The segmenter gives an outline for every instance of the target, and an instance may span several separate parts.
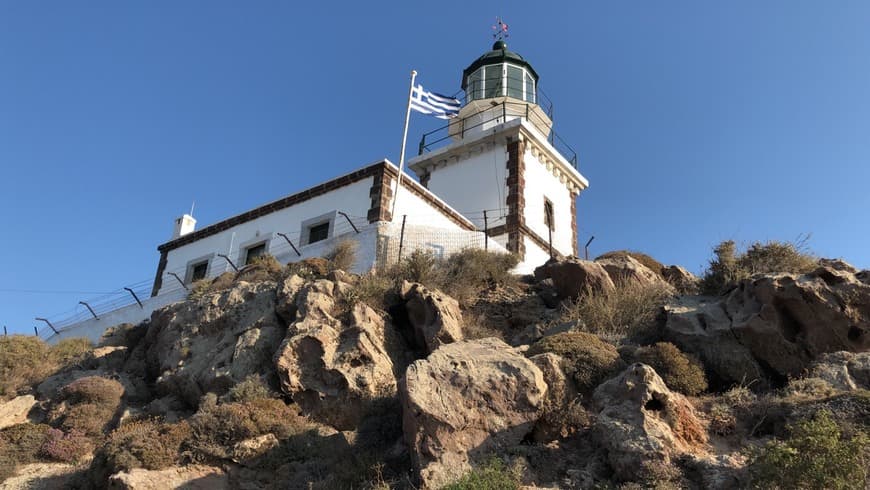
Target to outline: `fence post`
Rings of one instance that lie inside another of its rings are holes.
[[[297,255],[297,256],[301,257],[301,253],[299,251],[286,235],[287,234],[281,233],[275,233],[279,236],[280,236],[286,240],[287,242],[292,248]]]
[[[182,279],[175,273],[174,272],[170,272],[166,274],[173,276],[181,285],[185,290],[188,290],[188,288],[184,283]]]
[[[343,216],[348,222],[354,231],[355,231],[358,235],[359,231],[352,221],[350,219],[347,214],[341,211],[336,212]]]
[[[7,327],[4,325],[3,329],[4,333],[4,337],[8,336]]]
[[[589,258],[589,253],[588,255],[589,250],[589,246],[593,240],[594,240],[595,236],[591,236],[591,237],[585,245],[585,260],[588,260]]]
[[[58,330],[52,325],[50,321],[44,318],[38,317],[34,318],[38,321],[42,321],[46,323],[51,329],[51,330],[55,332],[55,334],[59,334]],[[38,337],[38,333],[37,331],[37,335]]]
[[[33,328],[34,328],[34,335],[37,337],[39,337],[38,329],[35,325]]]
[[[239,269],[226,254],[216,254],[220,257],[225,259],[234,270],[238,273]]]
[[[79,304],[86,306],[87,308],[95,319],[98,320],[100,319],[98,317],[92,308],[89,304],[83,301],[79,301]]]
[[[484,223],[484,230],[485,236],[484,234],[485,242],[485,250],[488,250],[488,226],[487,211],[485,210],[483,211]]]
[[[138,297],[132,289],[127,287],[122,288],[124,289],[130,293],[141,308],[144,309],[144,307]]]
[[[405,227],[407,215],[403,215],[402,225],[401,226],[400,239],[398,257],[397,263],[400,263],[401,261],[403,246]]]

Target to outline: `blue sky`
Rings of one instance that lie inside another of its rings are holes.
[[[156,1],[152,2],[0,2],[0,224],[4,233],[0,245],[0,322],[14,332],[32,332],[34,317],[81,311],[76,302],[153,277],[159,257],[155,247],[170,237],[173,219],[196,203],[196,217],[202,226],[386,157],[397,162],[410,69],[416,69],[423,86],[446,94],[459,90],[461,70],[491,46],[491,26],[500,14],[510,26],[509,47],[529,59],[541,77],[540,86],[554,102],[556,131],[579,152],[581,170],[592,183],[578,200],[580,244],[593,235],[592,255],[619,248],[637,249],[700,273],[719,241],[790,240],[811,232],[810,247],[820,255],[844,258],[861,267],[870,267],[870,191],[870,3],[860,1],[814,2],[797,0],[713,2],[665,1],[587,2],[349,2],[345,5],[323,2]],[[413,115],[408,143],[413,150],[422,132],[439,126],[439,121]]]

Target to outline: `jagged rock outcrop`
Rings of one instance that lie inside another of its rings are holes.
[[[539,443],[544,443],[568,436],[578,428],[574,425],[586,423],[586,414],[578,399],[578,393],[573,381],[564,371],[562,367],[564,362],[562,357],[553,353],[543,353],[528,358],[541,370],[547,389],[543,414],[534,427],[532,438]]]
[[[433,291],[420,284],[405,281],[402,285],[400,294],[405,303],[405,307],[409,321],[414,332],[415,343],[429,353],[435,350],[442,345],[458,341],[463,339],[462,324],[462,315],[458,302],[454,299],[437,290]]]
[[[386,347],[384,318],[365,304],[357,303],[347,313],[344,320],[335,316],[339,313],[336,296],[341,284],[323,279],[305,285],[296,298],[296,321],[289,326],[285,338],[278,349],[274,358],[281,389],[290,395],[306,414],[341,430],[353,429],[365,413],[367,404],[379,398],[394,396],[396,392],[394,366]]]
[[[699,293],[700,279],[683,267],[678,265],[671,265],[663,268],[661,272],[663,278],[681,294],[687,295]]]
[[[809,376],[820,378],[826,381],[833,387],[841,390],[870,389],[870,352],[855,353],[842,351],[822,355],[810,366]]]
[[[424,488],[437,488],[471,469],[469,461],[482,459],[493,450],[518,444],[531,430],[543,407],[547,389],[540,369],[502,341],[493,338],[446,344],[425,358],[410,365],[400,385],[400,396],[403,408],[403,428],[405,439],[410,448],[413,462]]]
[[[254,283],[239,281],[223,292],[203,295],[200,299],[181,302],[157,311],[153,314],[144,342],[146,348],[145,359],[148,372],[156,380],[155,385],[160,395],[175,394],[191,406],[196,406],[203,394],[210,391],[220,393],[251,375],[266,374],[272,370],[272,357],[284,335],[285,329],[276,313],[276,283],[269,281]]]
[[[672,287],[665,281],[660,274],[654,271],[634,258],[628,255],[616,255],[603,258],[596,259],[595,263],[599,264],[604,268],[614,284],[631,283],[635,283],[644,286],[659,286],[670,288]]]
[[[604,383],[594,391],[593,404],[598,413],[593,429],[593,437],[607,452],[607,459],[617,480],[629,481],[643,474],[645,464],[658,462],[668,464],[676,457],[685,454],[697,454],[705,452],[706,431],[688,400],[683,395],[670,391],[652,367],[637,363],[630,366],[619,375]]]
[[[560,299],[575,299],[589,290],[598,291],[609,291],[615,288],[614,284],[610,276],[603,266],[596,262],[584,260],[572,257],[561,261],[551,261],[544,265],[537,268],[534,274],[538,280],[550,279]]]
[[[788,377],[797,377],[821,354],[838,351],[862,352],[870,349],[870,285],[863,283],[856,273],[821,267],[814,272],[803,275],[766,275],[743,281],[723,298],[684,297],[665,307],[667,318],[664,335],[683,350],[698,355],[706,366],[722,383],[731,384],[745,382],[766,377],[781,381]]]
[[[33,408],[37,405],[37,401],[35,397],[31,395],[22,395],[5,402],[0,402],[0,429],[2,429],[17,424],[28,422],[28,415]]]

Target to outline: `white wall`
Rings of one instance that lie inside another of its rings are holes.
[[[457,161],[452,161],[445,166],[433,170],[427,187],[433,193],[462,214],[467,216],[478,228],[483,229],[484,225],[482,214],[482,210],[499,210],[506,208],[507,190],[507,151],[504,144],[486,143],[483,151]],[[505,223],[502,210],[490,212],[489,227],[494,227]]]
[[[457,229],[461,229],[457,224],[429,202],[413,193],[404,186],[413,184],[402,183],[402,188],[397,195],[396,200],[395,212],[393,221],[400,224],[403,216],[407,216],[406,224],[431,226],[436,228]],[[410,177],[406,176],[402,180],[410,179]]]
[[[562,183],[542,164],[538,160],[527,147],[524,157],[525,169],[525,185],[524,192],[525,208],[524,217],[526,225],[540,237],[546,241],[548,237],[548,229],[544,220],[544,197],[548,199],[553,203],[554,218],[553,247],[564,255],[574,255],[571,207],[572,198],[566,185]]]
[[[267,252],[286,262],[299,259],[282,237],[275,235],[279,232],[286,234],[303,255],[303,258],[322,255],[325,244],[321,243],[299,246],[303,221],[331,212],[342,211],[356,218],[355,223],[366,223],[365,217],[371,205],[370,191],[374,178],[367,178],[273,213],[242,223],[231,228],[172,250],[168,254],[160,294],[178,281],[166,273],[174,272],[184,279],[189,262],[204,258],[210,258],[208,277],[214,277],[232,269],[230,265],[215,254],[226,254],[238,267],[244,263],[246,247],[263,240],[268,240]],[[335,215],[331,237],[336,231],[349,232],[350,228],[343,216]]]
[[[513,271],[518,274],[532,274],[535,268],[544,264],[550,259],[548,250],[545,250],[540,247],[533,241],[524,235],[523,240],[525,248],[525,256],[523,261],[517,265],[517,267]]]

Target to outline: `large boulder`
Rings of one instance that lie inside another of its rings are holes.
[[[822,355],[811,366],[809,376],[820,378],[830,383],[835,388],[843,390],[852,390],[861,389],[870,390],[870,352],[855,353],[842,351]]]
[[[442,345],[458,341],[463,339],[462,326],[462,315],[458,302],[454,299],[437,290],[433,291],[420,284],[404,281],[401,288],[401,296],[404,301],[408,319],[414,331],[415,343],[429,353],[433,351]]]
[[[533,356],[529,358],[541,371],[548,389],[543,413],[535,425],[532,435],[534,442],[545,443],[569,436],[579,428],[589,421],[585,410],[579,402],[578,393],[573,381],[565,372],[563,368],[564,362],[563,358],[556,354],[547,352]]]
[[[37,405],[37,401],[35,397],[31,395],[22,395],[5,402],[0,402],[0,429],[14,425],[28,422],[28,415],[31,411]]]
[[[607,451],[607,459],[617,480],[632,480],[641,475],[650,464],[670,464],[676,457],[686,454],[698,455],[706,452],[706,431],[688,400],[683,395],[670,391],[652,367],[638,363],[630,366],[621,374],[599,386],[593,394],[593,404],[598,413],[593,429],[593,438]]]
[[[595,262],[604,268],[614,284],[634,283],[643,286],[659,286],[669,288],[671,287],[659,274],[629,255],[615,255],[597,259]]]
[[[615,287],[611,278],[602,265],[596,262],[571,257],[561,261],[551,261],[535,270],[535,277],[542,279],[550,279],[560,299],[575,299],[589,291],[612,291]]]
[[[862,283],[855,273],[822,267],[812,273],[801,275],[782,274],[758,276],[741,282],[723,298],[683,298],[666,307],[667,319],[664,335],[685,351],[696,354],[720,381],[733,384],[766,377],[778,381],[799,376],[821,354],[838,351],[861,352],[870,349],[870,285]]]
[[[547,389],[541,370],[505,343],[495,338],[488,338],[444,345],[429,356],[410,365],[400,385],[400,393],[403,409],[403,427],[405,439],[410,448],[413,464],[418,471],[423,488],[437,488],[470,470],[470,462],[483,460],[496,449],[517,445],[530,432],[544,405]]]
[[[144,340],[147,350],[145,355],[148,372],[156,380],[155,385],[160,395],[175,394],[191,406],[196,407],[202,395],[207,392],[221,393],[251,375],[265,375],[271,372],[273,355],[281,341],[285,330],[276,313],[276,283],[269,281],[254,283],[239,281],[230,288],[218,293],[207,294],[200,298],[174,304],[155,312]]]
[[[139,468],[133,469],[127,472],[122,472],[111,476],[108,483],[108,488],[112,490],[149,490],[172,489],[207,490],[231,489],[227,475],[221,468],[202,465],[183,466],[171,467],[158,470],[150,470]]]
[[[663,278],[681,294],[696,294],[699,292],[700,282],[699,278],[681,266],[677,265],[672,265],[663,268],[661,272]]]
[[[352,430],[364,415],[369,404],[380,398],[395,396],[396,382],[393,363],[386,348],[385,335],[386,324],[384,318],[363,303],[356,303],[344,317],[344,321],[336,316],[338,308],[336,294],[339,283],[321,279],[308,284],[300,291],[296,301],[297,320],[288,327],[286,336],[275,354],[274,361],[282,391],[290,395],[305,413],[340,430]]]

